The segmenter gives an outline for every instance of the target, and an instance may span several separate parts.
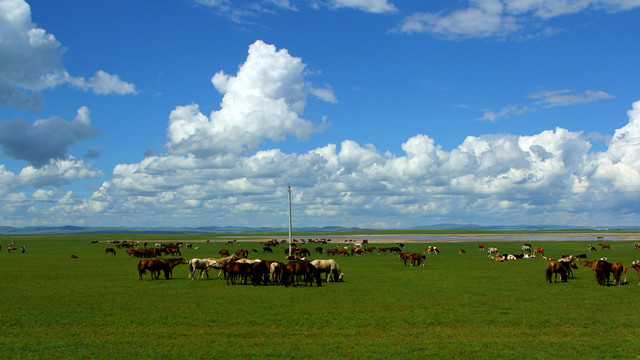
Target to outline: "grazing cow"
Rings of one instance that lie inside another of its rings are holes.
[[[205,259],[193,258],[188,262],[189,268],[189,278],[194,279],[194,274],[197,269],[201,270],[199,275],[197,279],[202,279],[203,272],[209,280],[208,270],[211,268],[219,268],[220,264],[217,260],[209,259]]]
[[[464,249],[460,248],[459,250],[459,254],[465,254],[466,253]]]
[[[589,251],[589,252],[593,251],[597,252],[597,251],[596,247],[592,245],[588,245]]]
[[[478,247],[478,249],[484,251],[485,247],[483,244],[479,244]]]
[[[305,276],[305,288],[309,283],[312,287],[314,281],[319,286],[321,286],[321,279],[319,270],[313,265],[308,261],[291,261],[286,264],[284,269],[282,278],[282,282],[285,287],[291,285],[298,286],[298,276]]]
[[[344,281],[342,272],[338,264],[332,259],[327,259],[325,260],[320,259],[311,261],[311,264],[317,268],[320,273],[325,273],[327,274],[326,278],[326,282],[330,282],[332,278],[334,282],[340,282]]]
[[[522,247],[522,251],[523,253],[526,252],[531,253],[531,244],[529,244],[525,243]]]
[[[112,253],[110,254],[116,255],[116,252],[114,248],[105,248],[105,255]]]
[[[639,277],[638,286],[640,286],[640,260],[634,260],[630,266],[630,267],[634,268],[637,272]]]
[[[553,274],[555,274],[554,282],[557,282],[557,275],[560,274],[561,278],[561,282],[567,282],[568,275],[570,270],[570,263],[565,261],[552,261],[547,264],[546,275],[546,279],[549,283],[553,283],[551,279]]]
[[[539,247],[535,247],[534,250],[533,254],[536,255],[536,254],[540,254],[540,255],[544,256],[544,249]]]
[[[498,249],[494,247],[491,247],[487,249],[487,253],[489,254],[498,255],[499,253]]]
[[[598,245],[600,246],[603,251],[606,247],[606,249],[610,249],[610,244],[605,244],[599,243]]]

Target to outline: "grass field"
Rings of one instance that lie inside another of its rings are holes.
[[[221,279],[194,281],[187,279],[187,264],[175,267],[173,280],[137,280],[136,259],[127,257],[122,249],[116,256],[104,254],[105,243],[89,244],[90,240],[120,239],[120,235],[69,236],[1,236],[0,271],[0,359],[202,359],[206,358],[269,359],[497,359],[640,359],[640,332],[638,324],[638,276],[633,268],[628,271],[629,285],[598,287],[589,268],[580,267],[567,283],[545,283],[546,260],[528,259],[499,263],[490,260],[474,243],[437,243],[442,254],[427,256],[425,268],[405,266],[394,256],[335,257],[345,275],[345,282],[311,287],[228,285]],[[263,256],[260,243],[252,242],[228,245],[223,242],[192,243],[201,250],[183,250],[183,257],[217,257],[219,249],[256,248],[261,258],[284,261],[282,248]],[[611,241],[611,251],[601,250],[596,254],[627,265],[640,256],[629,241]],[[587,253],[587,241],[550,241],[533,243],[544,248],[546,255],[556,257],[563,253]],[[503,252],[520,253],[521,242],[483,242],[487,246],[496,246]],[[6,252],[6,243],[13,240],[18,248],[25,243],[28,252]],[[422,252],[425,243],[407,243],[406,252]],[[150,242],[172,239],[158,235],[146,235]],[[314,254],[316,244],[308,244],[313,259],[327,257]],[[460,247],[467,249],[466,254],[457,254]]]

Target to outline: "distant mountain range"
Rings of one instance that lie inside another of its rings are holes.
[[[288,231],[288,228],[255,227],[226,226],[222,227],[213,226],[195,227],[110,227],[54,226],[42,226],[20,227],[0,226],[0,234],[132,234],[136,233],[157,234],[211,234],[258,233]],[[473,224],[437,224],[431,225],[414,227],[407,230],[482,230],[489,231],[562,230],[609,230],[618,229],[621,227],[604,227],[592,228],[561,225],[526,225],[504,226],[485,226]],[[336,226],[329,226],[325,227],[310,227],[294,228],[295,232],[313,232],[324,233],[369,230],[373,229],[352,228]],[[630,227],[634,229],[640,227]]]

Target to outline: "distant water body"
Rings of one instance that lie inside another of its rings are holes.
[[[341,235],[337,236],[329,234],[322,234],[300,237],[292,236],[296,239],[332,239],[332,243],[347,240],[351,240],[360,241],[366,239],[371,242],[382,243],[405,242],[467,242],[500,241],[532,242],[539,241],[592,241],[595,245],[597,242],[616,241],[640,241],[640,233],[607,233],[602,235],[594,233],[586,233],[574,234],[576,233],[538,234],[534,232],[525,234],[465,234],[421,235]],[[249,237],[237,237],[243,241],[254,241],[262,237],[247,236]]]

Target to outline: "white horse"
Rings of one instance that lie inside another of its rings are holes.
[[[326,281],[329,282],[332,276],[334,281],[343,281],[343,274],[340,269],[339,265],[332,259],[321,260],[319,259],[311,261],[311,264],[317,268],[321,273],[327,273]]]
[[[194,279],[194,274],[197,269],[200,269],[201,271],[198,277],[198,279],[202,278],[203,271],[209,280],[208,270],[211,268],[219,268],[220,264],[217,260],[213,259],[205,259],[193,258],[188,262],[189,270],[189,278]]]

